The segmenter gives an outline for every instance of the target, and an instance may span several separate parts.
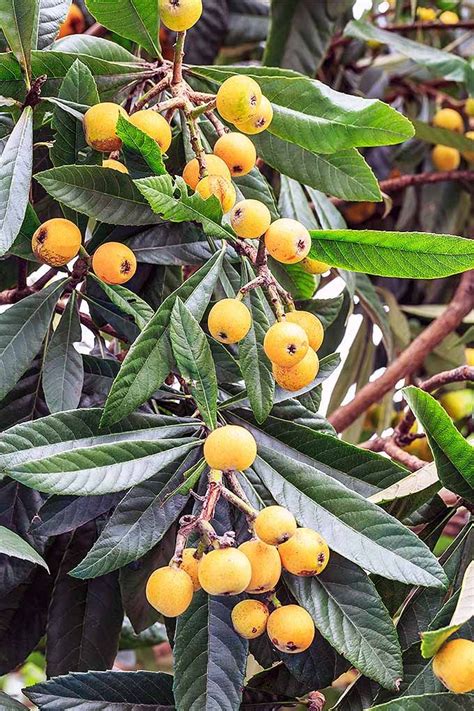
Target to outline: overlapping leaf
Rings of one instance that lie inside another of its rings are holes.
[[[126,147],[141,155],[154,173],[158,175],[166,174],[166,169],[164,165],[161,151],[157,142],[121,115],[117,123],[117,134],[121,139]]]
[[[22,66],[27,76],[30,77],[31,52],[36,41],[36,24],[39,0],[0,0],[0,27],[3,31],[7,40],[9,46]]]
[[[98,22],[119,35],[137,43],[154,57],[160,56],[158,35],[159,31],[159,23],[158,4],[152,0],[116,0],[112,3],[102,0],[87,0],[86,4],[89,10]]]
[[[62,24],[66,18],[70,4],[70,0],[39,0],[38,30],[37,33],[37,49],[43,50],[52,44],[56,37]]]
[[[0,553],[34,563],[42,566],[48,570],[48,566],[44,560],[30,544],[14,532],[0,525]]]

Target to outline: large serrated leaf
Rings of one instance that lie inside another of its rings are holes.
[[[86,0],[87,7],[96,20],[115,33],[132,41],[136,42],[154,57],[160,57],[159,42],[159,21],[158,4],[152,0],[116,0],[112,3],[105,0]]]

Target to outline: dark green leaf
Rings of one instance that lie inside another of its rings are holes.
[[[125,118],[123,116],[119,116],[116,130],[117,134],[122,140],[124,145],[131,150],[141,155],[154,173],[157,175],[163,175],[167,172],[163,162],[162,153],[157,142]]]
[[[136,294],[125,287],[121,285],[110,285],[100,280],[92,274],[89,274],[89,277],[94,279],[112,302],[125,314],[131,317],[140,330],[143,330],[148,322],[152,317],[154,312],[148,304]]]
[[[36,41],[35,35],[39,0],[0,0],[0,27],[3,31],[9,46],[15,55],[28,77],[30,77],[31,59],[31,52]]]
[[[31,527],[32,532],[40,536],[52,536],[70,532],[109,511],[118,503],[124,494],[120,492],[114,494],[87,497],[67,496],[50,496],[35,517]]]
[[[62,24],[66,18],[70,4],[70,0],[39,0],[38,32],[37,47],[39,50],[43,50],[52,44],[56,37]]]
[[[0,707],[5,711],[24,711],[28,708],[22,704],[18,701],[14,699],[6,694],[0,691]]]
[[[474,141],[462,134],[448,129],[436,127],[422,121],[414,120],[412,121],[416,131],[416,138],[423,140],[429,143],[446,145],[457,149],[461,152],[474,151]]]
[[[457,695],[449,693],[438,693],[436,694],[425,694],[418,696],[405,696],[387,703],[371,707],[370,711],[467,711],[471,710],[474,699],[474,694]]]
[[[34,563],[40,565],[48,571],[48,566],[44,560],[35,550],[30,544],[14,532],[0,525],[0,553]]]
[[[160,57],[159,44],[159,21],[158,4],[152,0],[116,0],[112,3],[102,0],[86,0],[87,7],[96,20],[117,34],[139,44],[150,54],[154,57]]]

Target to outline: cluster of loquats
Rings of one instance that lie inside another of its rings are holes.
[[[465,131],[465,126],[463,116],[457,111],[451,108],[442,108],[437,112],[433,118],[433,126],[449,130],[457,133],[464,134],[466,138],[474,140],[474,130]],[[431,156],[433,165],[437,170],[444,171],[449,171],[458,169],[461,162],[461,155],[460,151],[454,147],[438,144],[433,148]],[[462,156],[469,163],[474,162],[474,151],[464,151]],[[468,117],[472,115],[472,99],[468,99],[465,106],[465,110]]]
[[[445,10],[438,15],[438,10],[434,8],[430,7],[418,6],[416,12],[416,16],[419,21],[428,23],[438,21],[446,25],[456,25],[459,21],[459,17],[456,12],[449,10]]]
[[[210,595],[238,595],[242,594],[264,596],[264,600],[248,598],[237,603],[232,611],[232,622],[236,633],[248,639],[254,639],[266,631],[273,645],[283,652],[296,653],[304,651],[313,641],[315,630],[312,618],[305,609],[295,604],[281,605],[275,594],[283,569],[296,576],[318,576],[327,566],[330,553],[326,542],[320,534],[309,528],[298,528],[293,513],[280,505],[271,505],[258,512],[248,506],[245,510],[251,519],[252,538],[236,547],[217,538],[210,547],[202,539],[196,548],[184,548],[181,554],[175,554],[168,565],[154,571],[147,582],[146,595],[149,603],[163,615],[173,617],[183,614],[191,603],[194,592],[201,589]],[[209,433],[204,445],[204,458],[211,471],[218,474],[245,470],[253,464],[257,454],[256,442],[251,433],[241,426],[225,425]],[[240,499],[235,496],[229,501],[237,506]],[[173,596],[168,595],[173,588]]]

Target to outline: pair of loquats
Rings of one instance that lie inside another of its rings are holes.
[[[455,170],[459,167],[461,160],[461,154],[459,150],[453,147],[439,144],[433,148],[431,156],[434,167],[438,170],[443,171],[451,171]],[[449,130],[458,133],[463,134],[465,130],[464,120],[461,114],[457,111],[451,108],[441,108],[435,115],[433,119],[433,126]],[[464,151],[462,155],[467,162],[474,162],[474,151]],[[470,130],[464,134],[466,138],[474,140],[474,131]],[[466,112],[469,116],[469,102],[471,99],[466,102]]]

